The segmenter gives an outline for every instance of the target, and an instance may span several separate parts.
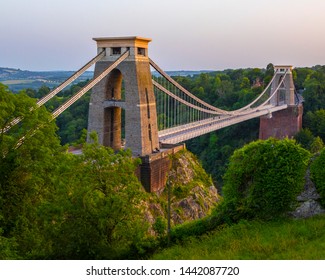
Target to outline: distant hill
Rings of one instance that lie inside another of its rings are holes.
[[[53,88],[57,86],[69,77],[74,74],[74,71],[32,71],[24,70],[9,68],[0,67],[0,82],[8,86],[11,91],[16,92],[22,89],[29,88],[37,89],[44,85]],[[77,83],[89,79],[93,77],[93,71],[87,71],[79,77],[74,83]]]
[[[171,76],[191,76],[198,75],[202,73],[216,72],[212,70],[201,70],[193,71],[181,70],[177,70],[175,71],[166,71],[167,74]],[[154,71],[151,73],[155,76],[157,76],[160,74],[156,71]]]
[[[35,71],[23,70],[11,68],[0,67],[0,82],[8,86],[11,91],[16,92],[20,90],[28,88],[37,89],[43,86],[48,86],[49,88],[53,88],[59,85],[69,77],[74,74],[74,71]],[[191,76],[213,71],[206,70],[190,71],[182,70],[177,71],[165,71],[171,76]],[[79,77],[74,83],[76,83],[93,78],[93,71],[87,71]],[[158,72],[154,71],[153,75],[158,75]]]

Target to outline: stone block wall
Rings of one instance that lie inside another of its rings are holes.
[[[136,172],[136,174],[146,191],[149,192],[161,193],[164,189],[166,185],[167,181],[167,175],[171,167],[172,161],[171,163],[170,155],[179,152],[185,148],[185,144],[180,144],[176,146],[171,146],[167,149],[163,151],[149,155],[141,157],[140,158],[142,162]]]
[[[279,111],[272,113],[272,117],[270,118],[267,116],[262,116],[260,119],[260,123],[259,138],[263,140],[273,137],[279,139],[287,137],[291,138],[298,132],[302,129],[302,122],[303,106],[304,105],[300,104],[296,106],[289,106],[286,110]]]

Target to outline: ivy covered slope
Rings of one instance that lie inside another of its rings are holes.
[[[224,225],[236,223],[244,219],[249,220],[255,219],[262,220],[276,220],[288,216],[288,212],[291,211],[297,207],[297,196],[303,191],[305,180],[304,178],[309,161],[310,153],[299,145],[293,140],[286,139],[282,140],[271,139],[265,140],[260,140],[246,144],[243,148],[237,149],[231,157],[230,162],[224,177],[224,185],[222,191],[222,198],[211,214],[202,220],[182,224],[172,230],[172,238],[176,240],[183,240],[190,236],[198,236]]]
[[[252,142],[237,150],[232,156],[224,178],[223,196],[222,200],[208,217],[173,227],[170,235],[175,245],[157,252],[149,258],[156,259],[324,259],[324,214],[307,219],[292,219],[290,212],[297,207],[297,197],[304,189],[306,171],[310,160],[310,153],[299,145],[293,140],[286,139],[282,140],[270,139],[269,140]],[[320,189],[324,187],[324,162],[325,148],[321,154],[311,165],[312,174],[319,191],[324,199]]]
[[[271,219],[284,215],[295,207],[296,198],[303,190],[304,182],[304,178],[310,157],[310,153],[295,143],[295,141],[287,139],[282,140],[270,139],[263,141],[259,140],[246,145],[243,148],[236,150],[230,159],[230,163],[224,177],[223,196],[227,211],[234,221],[243,218],[248,218]]]
[[[171,220],[172,226],[197,219],[202,218],[211,213],[212,209],[216,206],[219,201],[220,197],[215,186],[214,186],[210,175],[207,174],[196,157],[190,152],[184,149],[171,157],[171,167],[168,173],[167,184],[170,188],[171,214]],[[146,204],[147,209],[146,214],[146,219],[152,224],[156,234],[166,233],[168,206],[168,188],[167,186],[161,194],[150,194]],[[158,227],[157,223],[162,225]]]
[[[184,150],[172,156],[172,164],[170,172],[168,174],[168,179],[171,189],[171,199],[173,210],[172,216],[175,224],[182,223],[187,220],[192,220],[206,216],[219,200],[219,196],[210,176],[205,171],[195,155],[186,150]],[[165,199],[167,190],[166,188],[162,199]]]

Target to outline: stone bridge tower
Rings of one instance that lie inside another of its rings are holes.
[[[112,72],[93,88],[89,107],[88,132],[96,131],[99,139],[99,143],[105,146],[109,146],[116,150],[122,147],[122,117],[122,110],[125,110],[125,140],[125,148],[130,148],[134,156],[145,156],[159,150],[158,132],[155,100],[149,62],[148,51],[148,43],[152,40],[147,38],[137,37],[120,37],[116,38],[93,38],[97,43],[97,51],[99,53],[105,50],[106,54],[103,59],[96,63],[94,73],[95,77],[99,75],[107,68],[114,63],[117,58],[127,51],[129,51],[129,56],[116,67]],[[122,92],[122,84],[125,91]]]
[[[295,92],[294,84],[292,74],[293,66],[275,66],[274,69],[276,72],[275,77],[272,83],[271,88],[272,93],[276,90],[283,79],[283,84],[279,88],[276,93],[270,101],[271,104],[275,106],[288,105],[287,109],[275,112],[271,114],[260,118],[260,122],[259,139],[266,139],[270,137],[274,137],[279,139],[287,137],[293,137],[296,133],[300,131],[302,127],[302,120],[303,106]],[[284,76],[287,71],[285,78]]]

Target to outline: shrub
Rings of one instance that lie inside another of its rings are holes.
[[[247,144],[243,148],[236,150],[230,159],[229,166],[225,174],[224,179],[223,194],[226,211],[233,220],[245,219],[249,218],[270,219],[281,216],[288,212],[293,206],[296,200],[296,196],[302,191],[304,183],[304,177],[310,156],[309,152],[300,146],[293,140],[286,139],[282,140],[277,140],[272,138],[264,141],[260,140]]]
[[[312,179],[315,184],[317,190],[321,197],[320,201],[322,206],[325,207],[325,170],[324,172],[325,166],[325,149],[323,149],[320,154],[312,163],[310,169],[311,169],[311,173]]]

